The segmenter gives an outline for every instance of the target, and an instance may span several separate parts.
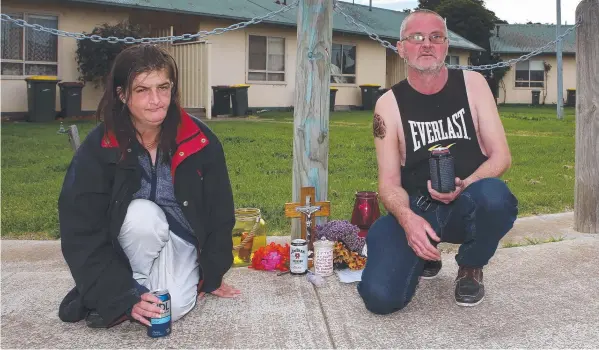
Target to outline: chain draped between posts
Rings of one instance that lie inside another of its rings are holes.
[[[128,44],[145,43],[159,43],[181,41],[186,41],[197,38],[203,38],[212,35],[219,35],[227,32],[245,28],[250,25],[257,24],[263,21],[292,10],[298,6],[300,0],[294,0],[291,4],[284,6],[277,10],[268,13],[264,15],[252,18],[251,20],[234,24],[225,28],[216,28],[210,31],[202,31],[192,34],[186,34],[175,36],[153,37],[136,38],[132,37],[118,38],[113,36],[109,37],[104,37],[97,35],[89,35],[82,33],[76,33],[50,28],[44,27],[38,24],[31,24],[21,19],[14,19],[5,14],[0,14],[0,19],[14,24],[19,26],[60,36],[73,38],[79,40],[83,40],[88,39],[95,42],[122,43]],[[496,63],[477,66],[467,65],[446,65],[451,69],[476,70],[489,70],[511,66],[519,62],[528,60],[532,57],[540,54],[553,46],[577,28],[581,23],[580,18],[576,24],[552,41],[541,47],[525,55],[505,61]],[[368,35],[373,40],[378,42],[384,47],[397,53],[397,48],[388,41],[381,39],[379,35],[369,29],[364,25],[360,23],[345,11],[343,7],[339,5],[339,1],[334,0],[334,11],[345,17],[348,23],[352,24]]]
[[[507,67],[522,61],[526,61],[532,57],[542,53],[547,49],[555,45],[571,32],[575,30],[581,23],[580,18],[577,23],[554,40],[539,48],[527,54],[520,57],[497,63],[477,66],[467,65],[451,65],[447,64],[446,66],[451,69],[476,70],[489,70]],[[334,10],[338,13],[344,16],[347,21],[360,29],[365,33],[373,40],[379,42],[384,47],[397,53],[397,47],[386,40],[382,40],[379,35],[370,30],[363,24],[359,23],[340,6],[338,1],[335,2]]]
[[[144,43],[144,44],[180,41],[186,41],[198,38],[203,38],[212,35],[219,35],[228,32],[244,28],[250,25],[257,24],[263,21],[284,13],[289,11],[294,8],[299,4],[299,0],[295,0],[294,2],[279,9],[268,13],[264,15],[252,18],[251,20],[234,24],[225,28],[216,28],[210,31],[200,31],[194,34],[185,34],[176,36],[152,37],[136,38],[132,37],[118,38],[113,36],[109,37],[104,37],[97,35],[89,35],[82,33],[76,33],[44,27],[38,24],[31,24],[21,19],[14,19],[4,13],[0,15],[2,21],[7,21],[19,26],[29,28],[35,30],[49,33],[54,35],[73,38],[79,40],[83,40],[88,39],[94,42],[99,42],[104,41],[115,44],[121,42],[127,44],[133,44]]]

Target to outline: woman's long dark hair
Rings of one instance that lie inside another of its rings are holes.
[[[165,162],[169,161],[176,147],[176,136],[181,117],[178,86],[178,70],[175,60],[167,51],[157,46],[148,44],[139,44],[127,48],[118,54],[114,61],[112,68],[105,82],[105,90],[96,112],[97,119],[105,123],[106,131],[114,134],[118,142],[122,156],[126,155],[126,151],[136,139],[137,131],[134,126],[127,104],[122,102],[120,96],[124,96],[126,102],[128,101],[134,80],[140,74],[165,69],[172,83],[171,98],[169,107],[159,135],[159,146]]]

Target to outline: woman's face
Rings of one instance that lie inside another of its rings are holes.
[[[138,74],[134,80],[132,85],[129,99],[126,102],[136,127],[157,127],[164,121],[171,101],[171,96],[172,84],[166,69],[154,71]]]

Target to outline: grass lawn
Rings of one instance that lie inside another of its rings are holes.
[[[3,238],[54,238],[58,236],[57,208],[56,203],[63,177],[72,156],[67,136],[56,134],[59,122],[45,124],[7,123],[2,124],[2,144],[1,162],[2,189],[1,230]],[[501,107],[500,111],[513,155],[513,166],[503,177],[520,201],[520,216],[568,211],[573,209],[575,133],[574,109],[566,108],[564,120],[557,120],[554,107]],[[292,142],[293,116],[291,112],[265,112],[254,121],[212,121],[208,123],[221,139],[224,145],[233,188],[236,207],[257,207],[262,210],[270,233],[288,234],[290,221],[284,215],[284,202],[291,202]],[[331,219],[350,219],[355,190],[377,190],[376,163],[371,130],[372,112],[355,112],[335,112],[330,115],[329,199],[332,203]],[[77,123],[82,139],[96,123],[87,121],[69,122],[64,126]]]

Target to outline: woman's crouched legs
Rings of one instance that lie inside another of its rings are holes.
[[[133,272],[133,277],[140,284],[151,291],[161,289],[168,289],[171,296],[171,317],[174,322],[192,310],[196,303],[200,270],[197,260],[197,250],[192,244],[184,240],[169,230],[169,226],[165,215],[161,208],[152,201],[141,199],[131,201],[118,238],[119,242],[130,262]]]

